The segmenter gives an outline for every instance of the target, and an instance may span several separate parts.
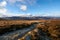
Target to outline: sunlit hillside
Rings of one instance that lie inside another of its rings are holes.
[[[32,24],[33,26],[35,23],[35,28],[29,31],[20,37],[18,36],[21,34],[13,34],[13,35],[11,33],[10,37],[11,35],[13,36],[13,40],[15,40],[16,37],[18,40],[29,40],[27,39],[34,40],[48,40],[46,39],[51,40],[60,40],[60,20],[58,19],[52,19],[48,20],[8,20],[2,21],[4,20],[0,21],[0,34],[2,37],[2,35],[7,33],[10,34],[8,33],[13,32],[17,30],[18,30],[22,29],[21,30],[25,28],[29,28],[28,29],[32,26],[33,28]],[[24,31],[20,31],[22,32]],[[23,34],[24,33],[22,33],[22,34]],[[7,36],[7,38],[8,38],[8,37]],[[30,38],[27,38],[28,37]],[[42,37],[43,37],[43,38],[42,39]],[[10,38],[10,39],[11,39],[12,38]]]

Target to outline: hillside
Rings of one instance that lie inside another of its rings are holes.
[[[2,35],[6,33],[8,33],[18,30],[22,29],[21,30],[25,28],[29,28],[31,25],[36,24],[37,24],[35,29],[28,32],[23,36],[19,39],[20,40],[20,39],[23,40],[25,40],[28,36],[30,40],[60,40],[60,20],[58,19],[52,19],[46,20],[42,19],[44,20],[1,20],[0,23],[0,35]],[[16,37],[17,35],[17,34],[16,34],[12,37],[14,37],[18,38]],[[23,32],[23,31],[22,30],[22,32]],[[30,36],[32,37],[29,37]],[[15,35],[16,35],[16,36],[15,36]]]

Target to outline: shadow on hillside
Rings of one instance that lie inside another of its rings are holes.
[[[20,24],[22,25],[18,24],[16,25],[11,25],[7,26],[9,25],[5,26],[7,28],[0,28],[0,35],[2,35],[6,33],[11,32],[18,30],[25,28],[27,28],[31,26],[32,25],[26,24]]]

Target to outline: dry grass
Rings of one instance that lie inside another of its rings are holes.
[[[18,25],[19,23],[19,25],[23,24],[27,24],[30,25],[31,23],[38,22],[44,22],[46,20],[1,20],[0,23],[0,28],[3,27],[11,25]]]
[[[39,24],[36,26],[40,29],[41,29],[51,35],[48,36],[50,36],[52,40],[60,40],[60,20],[47,20],[45,23]]]
[[[2,20],[0,21],[0,28],[5,27],[7,26],[8,27],[9,25],[18,25],[19,24],[20,26],[24,24],[24,26],[28,27],[29,25],[31,25],[32,23],[34,23],[34,22],[39,22],[39,24],[37,24],[37,27],[35,28],[42,29],[45,32],[49,33],[47,34],[52,40],[60,40],[60,20],[57,19],[51,19],[51,20],[7,20],[7,21],[5,20],[5,21],[3,21]],[[30,35],[32,35],[33,38],[35,38],[34,35],[36,35],[35,33],[37,33],[35,31],[30,31],[33,32]],[[7,25],[8,25],[8,26]],[[28,25],[28,26],[27,25]]]

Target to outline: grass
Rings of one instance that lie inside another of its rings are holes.
[[[12,31],[19,29],[26,28],[33,24],[35,22],[39,22],[39,24],[37,24],[36,28],[38,29],[42,29],[43,32],[47,33],[47,36],[51,38],[51,40],[60,40],[60,20],[59,19],[55,19],[45,20],[41,19],[43,20],[3,20],[5,21],[1,20],[0,23],[0,34],[5,33],[3,32],[7,32],[7,30]],[[37,35],[36,32],[32,31],[31,30],[32,33],[31,34],[32,36]],[[32,37],[35,38],[37,37]],[[14,29],[15,28],[17,29]],[[37,31],[37,33],[38,33],[38,32]],[[32,35],[33,34],[35,35]]]

